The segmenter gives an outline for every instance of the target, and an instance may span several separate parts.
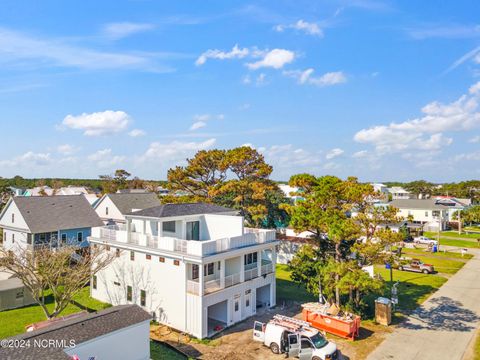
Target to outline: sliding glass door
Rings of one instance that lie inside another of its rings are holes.
[[[198,221],[194,221],[190,222],[186,222],[186,239],[189,240],[199,240],[199,228],[200,222]]]

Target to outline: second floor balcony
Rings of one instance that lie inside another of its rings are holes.
[[[91,237],[102,240],[135,245],[149,248],[181,253],[183,254],[203,257],[223,252],[255,245],[271,242],[276,240],[276,235],[275,230],[246,228],[243,235],[222,238],[210,240],[186,240],[173,237],[161,236],[157,236],[146,233],[128,231],[124,228],[117,226],[104,226],[106,227],[93,228]]]

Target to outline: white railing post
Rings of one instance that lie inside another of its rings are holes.
[[[199,264],[199,296],[203,296],[204,294],[205,287],[204,274],[204,266],[203,264]]]
[[[220,262],[220,287],[221,289],[225,288],[225,259],[222,259]]]
[[[257,252],[257,268],[258,276],[261,276],[262,264],[262,252],[261,250]]]
[[[241,265],[240,268],[240,282],[244,282],[245,280],[245,270],[244,259],[244,255],[240,256]]]

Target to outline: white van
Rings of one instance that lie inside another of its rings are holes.
[[[304,321],[279,315],[275,315],[273,319],[266,324],[261,322],[255,321],[254,325],[253,336],[253,340],[263,342],[265,346],[269,347],[274,354],[286,353],[291,357],[296,357],[302,360],[335,360],[339,359],[339,353],[335,344],[323,337],[318,330],[311,327],[309,323]]]

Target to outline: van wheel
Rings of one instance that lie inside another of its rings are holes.
[[[322,359],[316,356],[312,357],[312,360],[322,360]]]
[[[429,274],[429,271],[426,269],[425,268],[422,272],[425,274]]]
[[[398,269],[399,271],[403,271],[403,266],[399,266]]]
[[[271,351],[275,354],[279,354],[280,352],[279,345],[275,343],[271,343],[270,347]]]

